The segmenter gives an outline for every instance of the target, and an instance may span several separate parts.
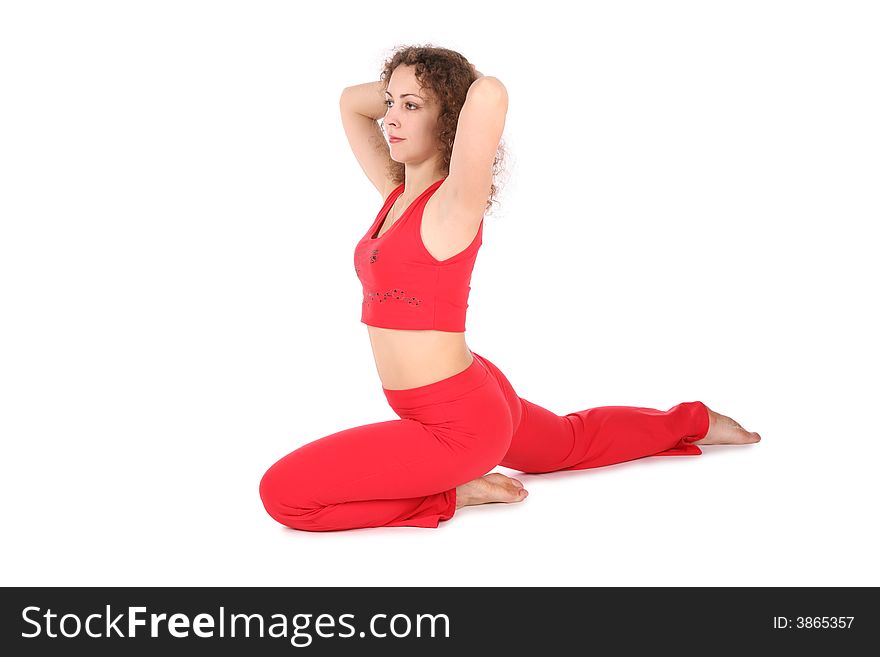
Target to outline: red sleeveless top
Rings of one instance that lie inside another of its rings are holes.
[[[389,195],[369,230],[357,243],[354,254],[355,271],[363,287],[361,322],[373,326],[398,329],[429,329],[464,333],[472,270],[482,241],[482,219],[477,233],[469,246],[459,253],[442,261],[435,259],[426,249],[420,235],[422,214],[427,201],[447,178],[442,178],[432,184],[408,206],[396,221],[380,237],[376,237],[393,203],[404,192],[404,182]]]

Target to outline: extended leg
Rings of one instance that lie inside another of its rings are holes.
[[[488,359],[476,354],[484,363],[501,387],[512,415],[514,433],[506,455],[499,465],[529,473],[534,473],[592,468],[654,455],[698,455],[703,452],[693,442],[706,436],[709,426],[708,408],[701,401],[683,402],[666,411],[643,407],[615,406],[597,407],[560,416],[517,395],[506,376]]]
[[[521,397],[521,420],[515,432],[508,452],[500,465],[530,473],[593,468],[654,455],[669,455],[702,454],[700,448],[692,443],[706,435],[709,422],[707,409],[701,401],[683,402],[666,411],[641,407],[615,406],[597,407],[560,416]]]

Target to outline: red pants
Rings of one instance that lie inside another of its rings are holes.
[[[708,410],[701,401],[683,402],[665,412],[649,408],[618,406],[597,407],[560,416],[518,396],[502,372],[487,359],[473,352],[474,362],[464,371],[428,385],[402,390],[383,389],[390,405],[400,419],[369,424],[340,431],[301,446],[272,465],[260,480],[260,496],[269,515],[288,527],[315,532],[382,526],[438,527],[440,521],[452,518],[456,508],[456,487],[488,473],[498,465],[527,473],[593,468],[653,455],[699,455],[702,449],[692,443],[706,436],[709,424]]]

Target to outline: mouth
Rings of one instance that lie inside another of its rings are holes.
[[[404,139],[395,137],[390,137],[389,140],[389,142],[394,143],[401,141],[405,140]]]

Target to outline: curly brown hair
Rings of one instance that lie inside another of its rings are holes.
[[[475,69],[463,55],[450,49],[428,45],[399,47],[384,61],[379,81],[384,82],[386,90],[392,73],[399,65],[414,66],[416,78],[423,87],[428,89],[441,107],[437,123],[439,140],[442,146],[441,168],[447,176],[460,112],[465,102],[469,88],[476,78]],[[485,211],[490,210],[499,189],[497,179],[502,170],[506,150],[502,139],[499,144],[493,164],[493,182]],[[392,160],[388,172],[393,181],[399,185],[405,181],[405,167],[403,163]]]

